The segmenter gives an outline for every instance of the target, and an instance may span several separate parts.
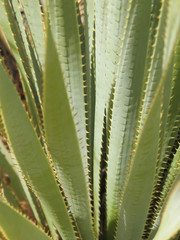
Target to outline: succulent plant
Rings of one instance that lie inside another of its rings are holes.
[[[22,0],[0,0],[0,47],[1,51],[0,74],[0,239],[21,240],[36,240],[61,239],[66,240],[81,239],[85,240],[106,239],[128,240],[151,239],[159,240],[172,239],[179,239],[180,235],[180,56],[180,0],[174,0],[86,0],[82,1],[74,0],[34,1]]]

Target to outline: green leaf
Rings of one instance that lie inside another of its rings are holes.
[[[169,195],[169,197],[167,201],[164,209],[162,215],[161,223],[156,235],[155,236],[154,240],[170,239],[174,237],[178,232],[180,229],[180,200],[179,202],[180,196],[180,181],[178,181]]]
[[[90,69],[91,56],[93,45],[93,34],[94,20],[95,4],[94,0],[85,0],[84,3],[84,10],[85,26],[85,39],[86,43],[85,44],[86,48],[86,52],[87,70]]]
[[[166,75],[165,85],[163,90],[162,103],[161,125],[161,130],[159,142],[159,153],[157,167],[157,173],[158,171],[158,169],[162,163],[165,156],[164,150],[168,147],[168,148],[172,147],[170,145],[169,138],[171,134],[171,132],[170,130],[167,134],[166,130],[166,126],[170,124],[168,122],[171,118],[169,115],[169,108],[172,96],[173,78],[173,71],[174,61],[174,57],[173,57],[168,69],[168,71]],[[156,174],[158,175],[158,173]]]
[[[120,54],[118,61],[118,67],[112,69],[116,71],[115,85],[112,108],[111,111],[112,112],[109,136],[109,144],[108,148],[109,150],[107,160],[108,161],[107,168],[107,230],[108,238],[112,239],[115,229],[115,224],[117,220],[118,208],[120,200],[120,194],[123,190],[123,187],[126,183],[127,172],[136,131],[137,125],[138,109],[139,109],[141,93],[143,86],[144,78],[145,62],[147,51],[147,47],[149,30],[147,26],[150,24],[150,15],[152,3],[151,1],[146,2],[136,1],[132,1],[127,11],[127,5],[123,6],[125,13],[124,13],[126,21],[121,27],[122,41],[120,42],[122,50],[119,54]],[[113,51],[109,47],[109,52]],[[121,16],[120,15],[119,20],[120,22]]]
[[[84,54],[83,58],[84,66],[84,89],[85,95],[87,95],[85,99],[86,121],[87,136],[88,152],[89,161],[90,165],[89,169],[91,178],[91,182],[93,178],[93,153],[94,131],[94,127],[95,105],[95,77],[94,70],[95,48],[95,28],[94,30],[95,22],[95,4],[94,0],[85,0],[84,3],[84,27],[83,29],[84,37],[81,41],[82,45],[83,48],[84,46]]]
[[[166,47],[164,45],[164,54],[167,54],[167,46],[173,50],[171,53],[173,56],[166,56],[166,58],[162,57],[164,62],[162,66],[163,67],[166,65],[167,68],[166,81],[163,92],[161,118],[161,127],[159,141],[159,152],[157,162],[155,179],[153,193],[151,201],[151,206],[149,214],[147,221],[147,225],[150,225],[149,230],[153,228],[153,235],[159,224],[158,221],[162,207],[169,191],[172,185],[172,178],[170,177],[170,173],[174,172],[173,176],[176,176],[177,172],[173,170],[173,166],[177,166],[177,162],[173,163],[171,155],[178,136],[178,131],[180,118],[179,113],[179,91],[178,89],[179,81],[178,77],[179,73],[179,42],[177,42],[179,38],[179,27],[176,26],[180,24],[180,17],[177,13],[171,1],[166,1],[163,3],[166,14],[166,17],[164,17],[165,27],[165,32],[166,36],[164,40]],[[174,14],[177,14],[176,19],[176,24],[172,26],[174,19]],[[168,44],[172,44],[172,46],[168,46]],[[163,43],[159,44],[159,46]]]
[[[166,29],[165,36],[166,36],[164,41],[165,41],[163,65],[163,69],[167,69],[166,68],[168,65],[171,58],[172,53],[176,44],[179,39],[180,33],[180,17],[178,9],[180,8],[180,2],[179,0],[169,1],[171,0],[167,1],[168,16],[167,15]]]
[[[159,1],[153,0],[152,3],[153,3],[151,13],[151,19],[149,32],[148,43],[148,49],[146,59],[146,63],[144,77],[145,84],[144,87],[144,91],[142,95],[143,100],[141,108],[142,108],[142,112],[140,118],[140,125],[142,126],[150,106],[158,85],[160,81],[163,69],[162,68],[163,63],[164,43],[164,39],[162,39],[162,35],[166,34],[165,33],[165,20],[167,17],[167,1],[161,2],[163,1]]]
[[[26,200],[26,197],[19,179],[17,174],[12,165],[12,160],[11,160],[9,155],[7,151],[3,145],[3,144],[0,140],[0,168],[2,172],[2,176],[1,175],[0,178],[2,177],[3,179],[3,175],[5,174],[8,176],[9,180],[9,184],[14,193],[15,193],[16,199],[17,200],[21,201]]]
[[[165,151],[166,155],[170,154],[171,148],[174,144],[175,139],[176,141],[177,136],[177,132],[176,127],[177,129],[180,123],[180,120],[178,115],[180,114],[180,94],[179,96],[180,82],[179,80],[180,76],[180,39],[176,47],[174,57],[174,61],[172,77],[171,96],[171,97],[168,109],[168,115],[165,127],[164,128],[164,133],[166,137],[166,141],[164,141],[163,152],[164,153]]]
[[[32,188],[35,192],[39,199],[43,210],[51,231],[55,238],[56,235],[55,230],[55,227],[64,239],[75,239],[75,235],[71,221],[62,195],[56,182],[50,163],[45,155],[43,150],[34,130],[30,121],[26,113],[14,87],[7,74],[0,64],[0,102],[2,111],[2,115],[3,121],[7,130],[8,137],[14,153],[24,174]],[[39,166],[42,169],[39,172]],[[8,95],[8,101],[6,100]]]
[[[54,39],[56,44],[62,70],[64,75],[64,79],[71,107],[72,107],[74,116],[74,120],[77,124],[78,121],[78,127],[76,124],[76,129],[78,137],[81,143],[81,155],[84,156],[83,160],[84,166],[86,170],[88,181],[87,155],[86,137],[85,116],[85,110],[83,82],[83,68],[82,59],[81,44],[80,39],[79,28],[77,20],[76,5],[76,1],[72,0],[54,0],[56,1],[47,0],[49,8],[49,12],[50,22]]]
[[[34,98],[34,99],[39,110],[41,109],[41,103],[40,94],[41,88],[42,86],[38,83],[40,82],[42,77],[40,76],[39,71],[42,71],[41,64],[39,63],[39,59],[36,53],[36,49],[34,46],[31,34],[29,27],[30,23],[28,21],[29,18],[27,19],[23,9],[18,0],[12,0],[12,9],[14,10],[14,14],[16,18],[19,29],[22,39],[25,50],[27,57],[28,69],[26,66],[26,72],[28,76],[28,80],[30,84]],[[34,1],[34,5],[33,9],[37,8],[36,1]],[[43,47],[43,44],[40,45]],[[22,13],[23,10],[23,15]]]
[[[46,59],[45,62],[44,91],[43,97],[44,111],[44,121],[47,143],[59,178],[66,196],[69,196],[68,200],[74,217],[76,221],[82,237],[84,239],[93,239],[90,200],[88,189],[88,184],[86,181],[85,172],[83,166],[83,157],[81,154],[80,145],[76,131],[75,125],[73,117],[71,108],[69,102],[64,81],[64,77],[60,65],[57,52],[52,37],[51,30],[47,27]]]
[[[17,201],[20,203],[20,201],[28,201],[35,217],[38,222],[40,222],[39,216],[36,208],[34,204],[30,193],[21,170],[17,161],[14,156],[13,156],[12,160],[10,156],[10,155],[5,147],[1,141],[0,142],[0,167],[2,168],[3,172],[8,174],[10,179],[10,189],[11,193],[13,190],[13,194],[15,194],[16,200]],[[12,153],[10,154],[13,155]]]
[[[145,223],[149,205],[151,195],[153,187],[153,183],[155,172],[156,162],[158,150],[159,127],[160,123],[160,111],[162,84],[158,88],[155,98],[153,100],[150,110],[135,148],[134,155],[130,167],[130,173],[125,190],[120,208],[120,215],[118,221],[117,228],[117,232],[116,239],[130,239],[134,238],[136,239],[140,239],[142,234]]]
[[[8,239],[19,240],[23,240],[25,239],[30,240],[34,239],[43,240],[50,240],[51,238],[46,235],[40,228],[35,225],[14,209],[11,206],[4,202],[0,199],[0,213],[1,211],[0,218],[0,229],[4,232]]]
[[[21,2],[23,9],[25,13],[26,19],[27,17],[28,24],[33,41],[37,56],[37,58],[39,61],[41,66],[43,67],[44,65],[44,32],[43,15],[41,11],[40,4],[38,0],[28,1],[30,0],[21,0]]]
[[[180,147],[179,147],[174,155],[174,157],[171,164],[169,171],[168,171],[167,175],[162,191],[162,195],[160,203],[161,209],[164,204],[169,193],[172,187],[176,181],[177,178],[180,172]]]
[[[163,140],[163,147],[162,145],[160,164],[163,165],[163,162],[164,158],[169,158],[170,153],[171,155],[172,147],[174,146],[175,142],[178,137],[178,132],[177,130],[180,124],[180,94],[179,96],[180,82],[179,80],[180,76],[180,39],[175,49],[175,51],[173,61],[171,64],[171,67],[172,71],[170,76],[172,80],[172,83],[171,88],[166,87],[165,89],[166,93],[169,89],[171,96],[167,110],[167,115],[163,130],[165,138],[161,140]]]
[[[78,139],[80,147],[83,164],[85,171],[86,181],[90,181],[89,179],[88,166],[87,147],[86,130],[85,112],[84,77],[84,69],[83,58],[80,39],[80,27],[77,20],[77,8],[76,1],[72,0],[67,0],[53,1],[47,0],[49,8],[49,15],[51,27],[57,50],[64,78],[65,85],[66,87],[71,108],[73,112],[75,125]]]
[[[94,208],[95,228],[97,236],[99,236],[100,224],[99,226],[100,220],[99,218],[100,216],[100,168],[102,151],[101,150],[102,145],[103,127],[104,122],[105,102],[105,90],[106,90],[104,82],[105,76],[104,78],[104,73],[105,67],[104,69],[105,49],[104,38],[106,31],[106,17],[105,19],[106,10],[105,6],[107,1],[104,0],[100,1],[96,1],[95,12],[95,35],[96,33],[95,42],[95,70],[94,68],[96,81],[95,84],[95,109],[94,132],[94,151],[93,156],[94,154],[93,161],[93,182],[94,204]]]
[[[120,208],[120,217],[118,222],[117,233],[116,237],[119,239],[122,237],[127,239],[136,238],[140,238],[142,234],[147,212],[151,194],[154,175],[157,148],[158,142],[157,143],[158,136],[157,131],[158,133],[161,98],[161,93],[168,79],[167,75],[169,72],[169,67],[171,63],[173,55],[173,51],[177,42],[179,35],[180,21],[180,17],[172,4],[171,3],[168,10],[170,18],[168,19],[166,27],[169,28],[166,30],[168,34],[166,38],[170,40],[169,41],[171,52],[168,52],[165,59],[163,63],[163,72],[162,76],[151,105],[142,129],[140,132],[135,150],[132,161],[132,168],[129,169],[130,172],[127,184]],[[170,24],[174,17],[173,12],[177,17],[177,22],[175,30],[173,28],[169,29]],[[165,3],[164,7],[168,6]],[[149,137],[148,143],[146,142]],[[154,145],[154,148],[151,147]]]
[[[2,1],[4,2],[0,1],[0,21],[1,27],[3,31],[3,35],[4,33],[7,40],[9,49],[8,49],[13,56],[17,64],[19,72],[21,77],[19,81],[23,80],[22,81],[23,89],[25,94],[27,103],[33,120],[34,126],[37,126],[39,131],[40,131],[39,126],[39,119],[37,109],[37,107],[34,101],[30,85],[30,82],[33,83],[33,80],[29,82],[28,78],[31,78],[32,76],[30,69],[29,63],[21,36],[18,26],[17,22],[16,22],[13,9],[9,1]],[[17,79],[13,79],[16,80],[17,82]]]
[[[172,60],[167,70],[166,77],[165,75],[164,85],[162,89],[161,105],[160,124],[159,135],[158,148],[158,152],[156,164],[156,170],[154,180],[154,185],[150,203],[150,206],[146,222],[145,230],[144,234],[147,236],[149,234],[152,236],[155,232],[159,225],[159,215],[164,201],[166,197],[163,193],[163,187],[165,179],[167,174],[165,173],[168,171],[170,159],[166,156],[165,158],[163,150],[165,143],[167,140],[167,135],[165,135],[165,131],[164,130],[166,123],[167,119],[168,107],[169,106],[172,80],[172,74],[174,57]]]

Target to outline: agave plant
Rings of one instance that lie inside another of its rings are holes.
[[[82,239],[86,240],[105,239],[129,240],[150,239],[160,240],[180,238],[180,149],[179,145],[180,131],[180,0],[174,0],[85,0],[80,3],[76,0],[48,0],[41,2],[37,0],[0,0],[0,45],[1,51],[0,74],[0,239],[21,240],[36,240],[61,239],[65,240]]]

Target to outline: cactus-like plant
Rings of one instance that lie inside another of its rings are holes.
[[[180,239],[180,149],[179,145],[180,117],[180,0],[84,0],[84,2],[75,0],[48,0],[40,2],[39,0],[0,0],[0,46],[1,50],[0,75],[0,239],[21,240],[37,240],[60,239],[67,240],[80,239],[87,240],[104,239],[131,240],[148,239],[163,240],[172,238]]]

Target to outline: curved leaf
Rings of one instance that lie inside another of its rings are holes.
[[[34,239],[43,240],[50,240],[51,238],[46,235],[43,231],[18,212],[6,203],[4,202],[0,199],[0,227],[8,238],[8,239],[19,240],[25,240],[23,239],[30,240]]]
[[[38,59],[42,67],[44,66],[44,48],[45,50],[44,43],[44,30],[43,19],[43,15],[41,11],[40,2],[37,0],[30,1],[28,0],[21,0],[21,3],[27,19],[30,30],[32,36]]]
[[[73,214],[83,239],[93,239],[90,203],[90,199],[88,191],[88,184],[86,180],[81,152],[71,108],[69,102],[64,82],[64,77],[60,66],[57,52],[53,41],[51,32],[48,26],[47,35],[47,39],[45,67],[44,86],[43,105],[44,103],[44,120],[47,143],[59,178],[66,195],[70,197],[68,199]]]
[[[10,155],[5,147],[1,141],[0,142],[0,167],[4,173],[9,175],[10,181],[10,189],[11,193],[13,190],[13,194],[15,194],[16,202],[17,200],[19,204],[22,201],[28,201],[35,217],[38,222],[40,222],[39,216],[36,208],[34,204],[30,193],[26,183],[24,179],[18,163],[16,159],[15,160],[14,155],[12,159],[11,159]]]
[[[52,32],[55,42],[60,62],[64,77],[64,79],[71,107],[72,107],[74,116],[74,121],[79,124],[76,125],[76,129],[78,137],[81,147],[81,154],[83,157],[83,163],[86,170],[88,181],[88,169],[86,139],[85,114],[84,92],[83,83],[83,68],[81,46],[79,28],[81,27],[78,25],[76,7],[76,1],[72,0],[54,0],[56,1],[47,0],[49,8],[49,15],[51,26]]]
[[[121,52],[118,61],[118,68],[116,69],[117,73],[114,91],[111,121],[109,143],[109,148],[107,170],[107,226],[108,238],[112,238],[115,230],[115,224],[117,220],[119,201],[120,203],[120,192],[123,192],[126,181],[127,170],[130,163],[130,159],[134,141],[137,124],[138,111],[140,103],[141,94],[143,87],[144,80],[145,62],[147,52],[147,48],[149,29],[148,27],[150,23],[150,15],[152,4],[151,0],[147,2],[133,1],[129,5],[128,12],[125,5],[124,7],[126,11],[126,17],[125,26],[122,32]]]
[[[172,238],[176,236],[176,235],[180,229],[180,200],[179,202],[180,196],[180,182],[178,181],[171,192],[168,199],[164,210],[162,214],[162,217],[159,229],[158,230],[156,235],[155,236],[154,240],[160,240],[165,239],[167,240]]]
[[[8,138],[18,162],[25,176],[29,182],[32,188],[35,192],[39,199],[52,233],[55,237],[56,235],[54,227],[58,230],[64,239],[75,239],[75,235],[69,214],[62,195],[58,186],[51,167],[49,162],[43,150],[30,121],[27,114],[24,109],[22,104],[12,83],[10,80],[8,75],[0,63],[0,103],[1,105],[3,122],[5,123],[5,127],[7,131]],[[8,95],[8,101],[6,100]]]
[[[39,128],[39,118],[37,109],[36,104],[34,100],[34,95],[33,97],[28,77],[32,78],[29,64],[29,60],[27,57],[26,53],[17,22],[16,22],[13,9],[9,1],[2,1],[4,2],[0,1],[0,24],[6,39],[7,39],[9,49],[8,49],[13,56],[15,60],[18,67],[19,72],[22,78],[23,79],[19,79],[19,81],[23,80],[22,81],[23,88],[28,106],[33,120],[34,126],[37,126],[38,130]]]

